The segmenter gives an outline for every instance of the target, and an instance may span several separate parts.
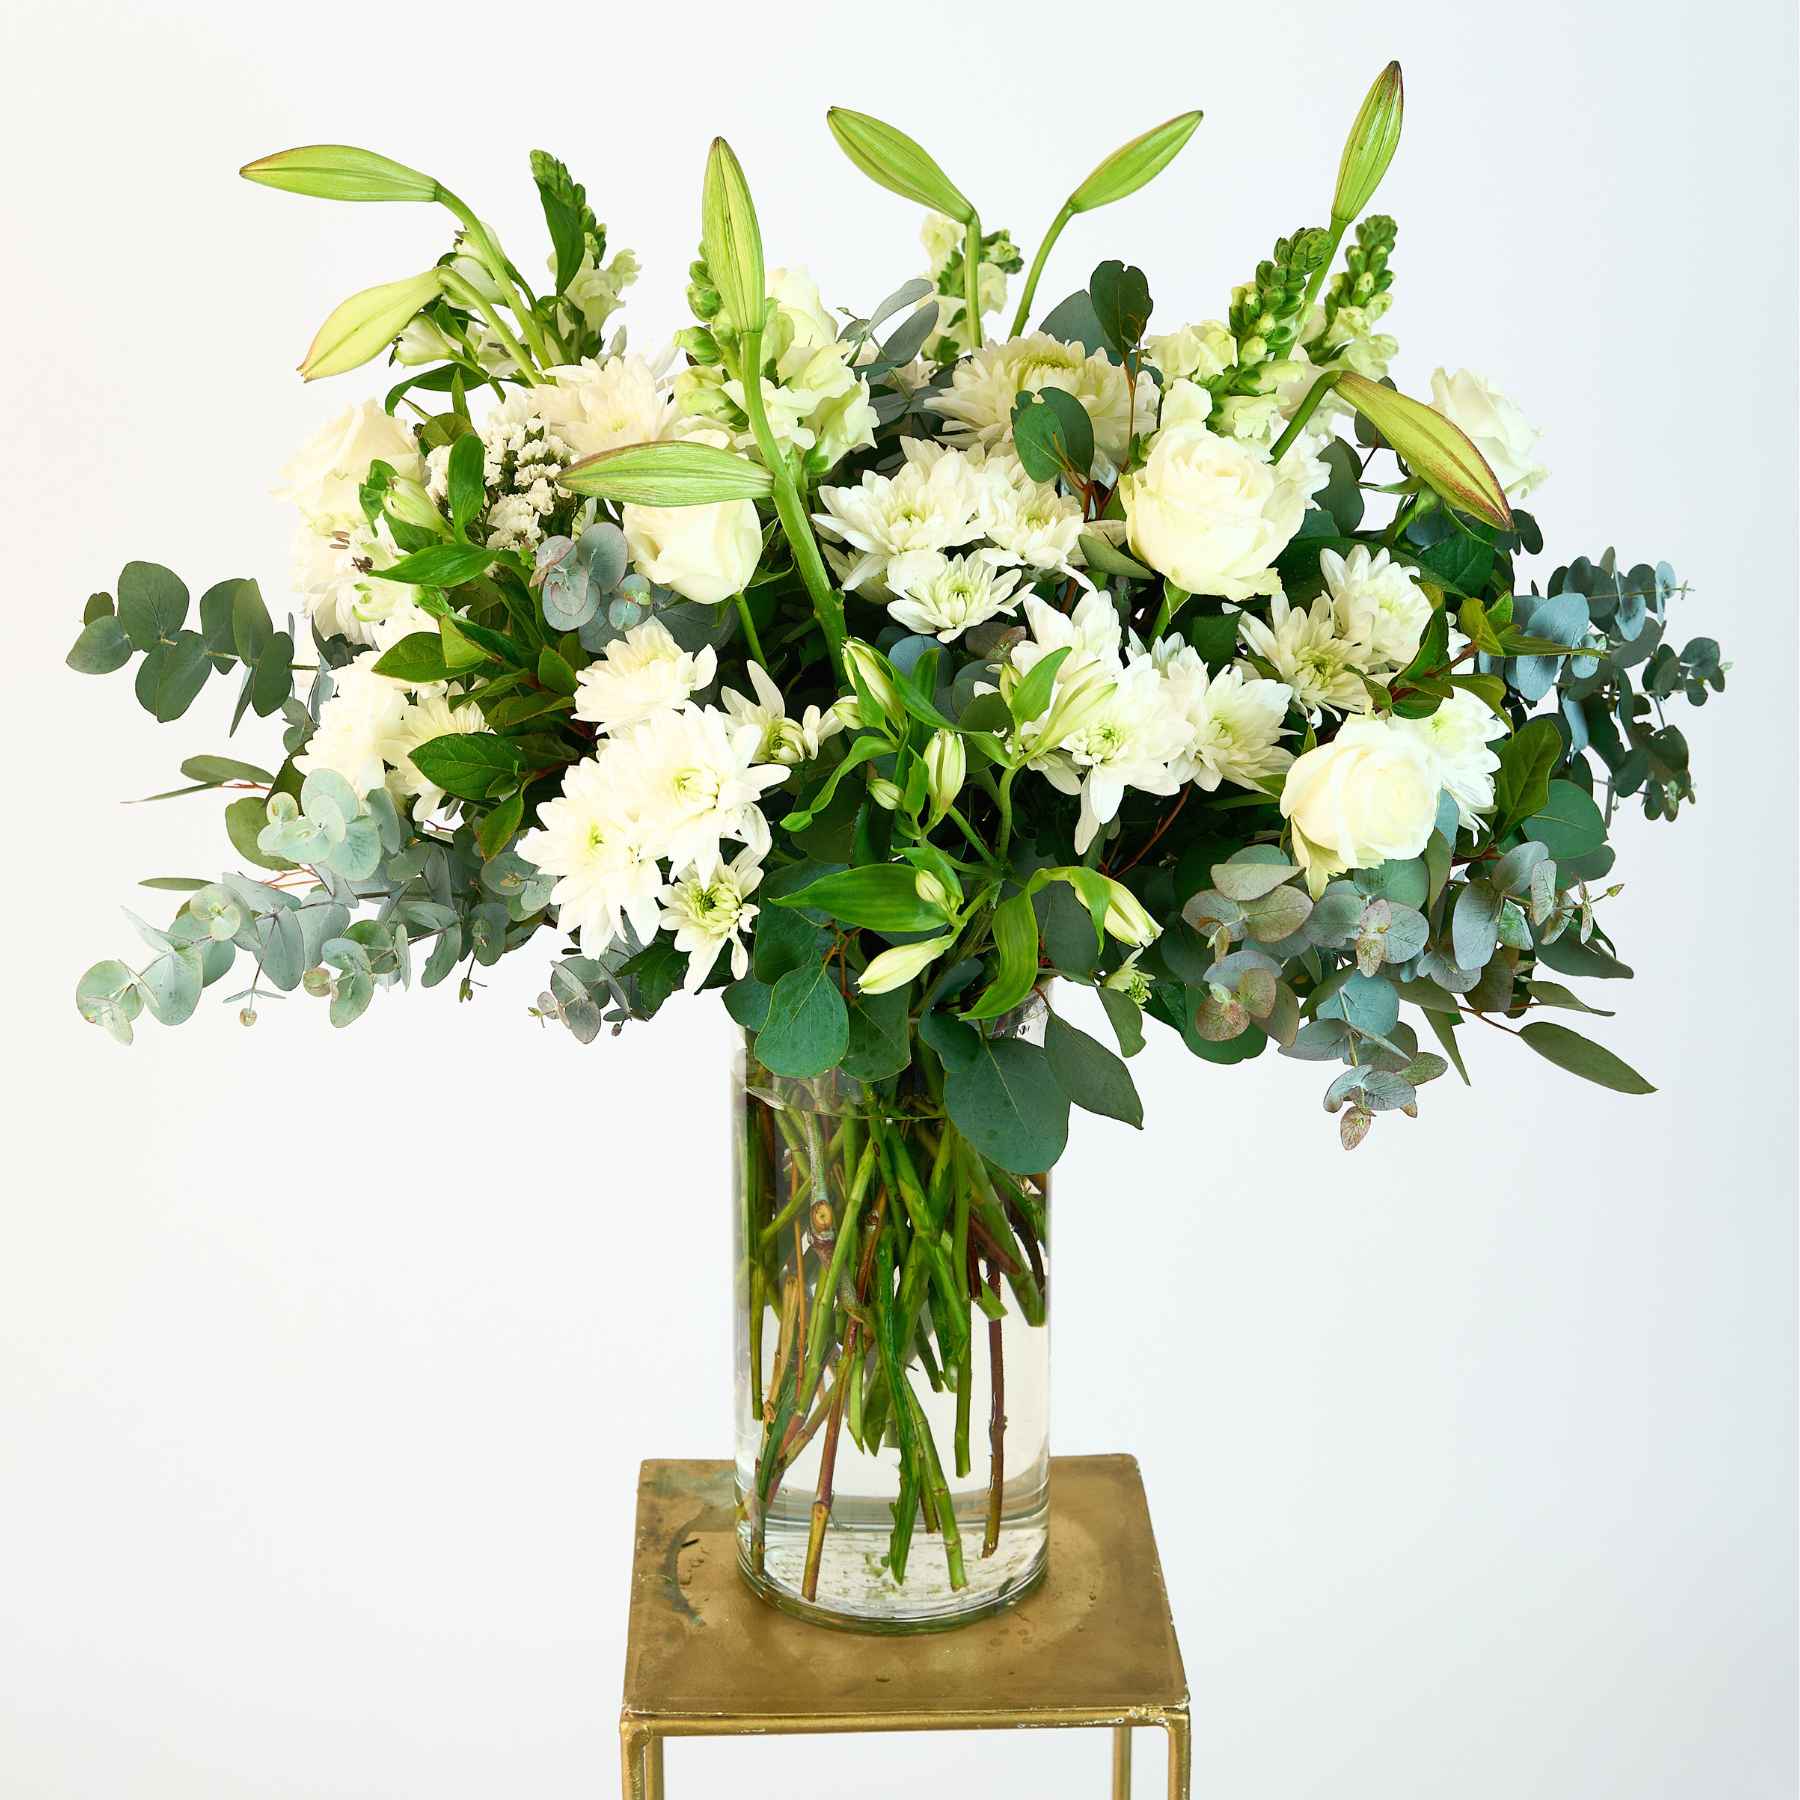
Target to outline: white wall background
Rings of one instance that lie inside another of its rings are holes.
[[[1136,129],[1196,103],[1208,118],[1183,160],[1144,196],[1069,229],[1044,288],[1054,300],[1106,253],[1145,264],[1165,323],[1211,314],[1275,235],[1323,212],[1345,124],[1383,59],[1405,59],[1408,135],[1379,204],[1400,217],[1397,375],[1417,392],[1439,361],[1487,370],[1543,425],[1554,478],[1537,506],[1555,551],[1669,558],[1696,588],[1677,633],[1715,633],[1735,661],[1729,696],[1690,721],[1703,802],[1680,826],[1627,829],[1613,927],[1639,973],[1600,1032],[1663,1084],[1632,1101],[1568,1080],[1497,1037],[1468,1046],[1477,1079],[1342,1155],[1309,1069],[1276,1060],[1216,1071],[1163,1041],[1140,1065],[1151,1130],[1083,1123],[1060,1179],[1055,1439],[1062,1450],[1133,1449],[1144,1463],[1196,1702],[1197,1792],[1264,1799],[1790,1796],[1794,1791],[1794,16],[1779,0],[1693,5],[1533,0],[1502,10],[1324,4],[842,8],[127,5],[124,0],[11,0],[4,13],[5,350],[7,1192],[0,1213],[0,1793],[24,1800],[556,1800],[609,1792],[636,1461],[728,1452],[723,1020],[695,1007],[585,1052],[524,1016],[537,965],[500,970],[472,1009],[448,994],[384,998],[344,1036],[301,999],[244,1033],[220,1008],[122,1052],[76,1018],[76,974],[136,943],[117,911],[139,876],[218,866],[216,806],[118,804],[171,784],[182,755],[225,748],[222,693],[174,729],[149,726],[126,690],[63,669],[82,599],[134,555],[166,560],[196,584],[251,571],[281,597],[288,522],[265,490],[292,446],[363,385],[306,392],[288,371],[330,305],[435,257],[445,224],[419,209],[327,207],[239,183],[241,161],[299,141],[360,141],[442,174],[537,257],[528,147],[563,154],[647,271],[629,313],[644,342],[677,325],[706,139],[728,132],[753,179],[772,259],[810,262],[832,300],[865,306],[916,269],[916,216],[853,172],[823,130],[832,100],[905,122],[1027,247],[1073,179]],[[1106,1744],[1049,1737],[675,1746],[674,1792],[895,1794],[944,1775],[994,1794],[1101,1792]]]

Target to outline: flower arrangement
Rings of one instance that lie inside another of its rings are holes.
[[[903,1473],[890,1562],[897,1579],[918,1507],[951,1546],[955,1508],[908,1366],[960,1397],[952,1467],[968,1471],[971,1307],[1041,1316],[1042,1178],[1063,1150],[1071,1106],[1141,1124],[1128,1064],[1153,1020],[1211,1064],[1265,1052],[1335,1065],[1324,1096],[1348,1148],[1454,1065],[1469,1020],[1610,1089],[1652,1091],[1619,1057],[1543,1012],[1595,1012],[1564,980],[1628,976],[1602,921],[1622,800],[1669,819],[1693,796],[1686,742],[1664,709],[1724,687],[1718,644],[1667,636],[1682,590],[1666,564],[1577,557],[1535,581],[1538,433],[1482,376],[1439,368],[1422,403],[1392,383],[1396,224],[1366,211],[1400,138],[1398,65],[1378,77],[1350,130],[1326,224],[1279,237],[1218,317],[1156,333],[1146,274],[1114,259],[1040,316],[1037,289],[1064,224],[1134,193],[1179,155],[1201,115],[1177,117],[1114,152],[1066,200],[1037,249],[1005,336],[995,333],[1022,258],[917,142],[872,117],[834,109],[831,132],[871,179],[923,210],[927,271],[866,312],[835,316],[800,269],[768,267],[745,174],[722,139],[707,158],[689,325],[647,357],[613,323],[636,272],[561,161],[532,153],[552,254],[540,294],[474,210],[434,178],[362,149],[314,145],[250,163],[249,180],[328,200],[441,204],[459,229],[431,269],[354,295],[326,319],[300,367],[308,381],[392,359],[398,379],[328,424],[283,473],[295,512],[294,611],[278,626],[253,579],[220,580],[198,602],[171,571],[136,561],[89,603],[69,664],[95,674],[136,663],[136,696],[161,721],[181,718],[214,674],[238,681],[234,715],[280,721],[277,767],[209,754],[183,762],[187,793],[222,791],[235,870],[145,884],[183,893],[143,967],[101,961],[78,984],[82,1014],[126,1043],[140,1014],[178,1023],[244,959],[240,1017],[301,988],[348,1026],[382,989],[440,983],[543,941],[556,945],[537,1011],[586,1043],[689,992],[720,993],[782,1127],[762,1126],[746,1251],[755,1317],[779,1323],[780,1349],[755,1354],[756,1517],[801,1449],[849,1405],[857,1444],[896,1447]],[[870,1126],[811,1140],[781,1096],[848,1082],[884,1097]],[[1051,976],[1098,991],[1117,1050],[1051,1012],[1040,1035],[1015,1028]]]

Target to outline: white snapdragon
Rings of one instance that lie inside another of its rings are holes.
[[[1376,663],[1404,666],[1414,658],[1433,609],[1410,566],[1393,562],[1385,549],[1371,550],[1359,543],[1345,556],[1330,550],[1320,551],[1320,570],[1341,632],[1346,638],[1367,644]]]
[[[379,654],[370,650],[332,673],[333,691],[321,706],[318,724],[304,751],[295,758],[295,766],[303,775],[325,769],[341,775],[359,797],[384,784],[389,766],[399,767],[418,740],[409,741],[404,728],[408,693],[401,682],[374,673]]]
[[[1315,723],[1325,712],[1356,713],[1367,711],[1369,700],[1361,674],[1375,667],[1379,660],[1365,638],[1348,635],[1328,593],[1319,595],[1308,609],[1293,605],[1279,593],[1273,598],[1268,622],[1246,611],[1239,620],[1239,636],[1248,650],[1269,665],[1292,690],[1294,700]]]
[[[580,672],[575,700],[575,717],[614,730],[630,726],[662,710],[679,705],[712,683],[716,673],[716,652],[708,645],[696,653],[685,652],[661,622],[651,617],[609,643],[603,655]]]
[[[1358,719],[1347,722],[1333,739],[1299,756],[1288,770],[1280,802],[1283,815],[1289,820],[1294,853],[1315,898],[1337,874],[1419,854],[1429,839],[1436,818],[1439,784],[1433,760],[1417,737],[1392,719]]]
[[[1019,395],[1055,386],[1080,400],[1094,428],[1097,475],[1110,481],[1125,458],[1134,431],[1143,429],[1155,415],[1156,387],[1147,371],[1139,371],[1135,387],[1124,370],[1103,352],[1091,353],[1041,332],[983,347],[955,364],[951,388],[928,399],[927,406],[944,418],[951,439],[993,448],[1010,442],[1013,406]]]
[[[580,265],[557,300],[561,335],[567,338],[576,335],[577,325],[590,336],[597,336],[613,313],[622,305],[623,290],[637,279],[640,267],[636,254],[628,249],[619,249],[605,265],[596,265],[591,250],[584,250]],[[554,274],[554,257],[549,265]]]
[[[1527,422],[1515,404],[1481,376],[1465,369],[1450,373],[1440,368],[1432,374],[1432,407],[1458,427],[1472,440],[1510,498],[1523,499],[1546,479],[1549,471],[1538,461],[1537,443],[1541,433]]]
[[[1145,359],[1164,376],[1168,383],[1184,380],[1204,382],[1220,375],[1237,360],[1236,343],[1228,327],[1219,321],[1206,321],[1184,326],[1172,333],[1149,337],[1145,344]]]
[[[730,688],[721,689],[721,704],[735,725],[753,725],[760,735],[757,758],[794,767],[817,759],[822,742],[844,729],[844,721],[835,709],[822,710],[816,705],[808,705],[800,718],[789,716],[780,690],[759,663],[750,660],[746,665],[755,697],[748,697]]]
[[[915,632],[933,635],[949,644],[967,630],[998,615],[1014,613],[1019,601],[1014,591],[1022,575],[1017,568],[1001,568],[983,552],[949,557],[936,550],[908,552],[888,564],[887,585],[897,597],[888,604],[889,615]]]
[[[748,971],[749,955],[743,936],[760,910],[747,899],[760,883],[763,869],[747,848],[727,863],[719,864],[706,874],[691,866],[678,875],[666,891],[659,920],[661,929],[673,933],[675,948],[686,953],[688,960],[683,986],[687,992],[697,991],[707,979],[720,954],[729,947],[729,965],[734,978],[742,979]]]
[[[983,494],[975,465],[959,453],[947,452],[928,459],[910,454],[907,463],[891,477],[865,471],[857,487],[822,487],[818,493],[825,510],[813,516],[823,532],[847,548],[832,555],[845,589],[883,585],[890,560],[913,551],[944,551],[967,544],[982,535],[977,516]]]
[[[1490,811],[1494,804],[1494,775],[1501,761],[1487,744],[1506,735],[1509,726],[1470,690],[1456,689],[1432,714],[1420,719],[1394,721],[1396,726],[1418,742],[1430,758],[1440,787],[1451,795],[1457,804],[1460,822],[1468,828],[1477,825],[1479,813]]]
[[[1167,685],[1169,700],[1185,724],[1188,739],[1174,769],[1178,782],[1192,781],[1206,791],[1215,791],[1224,780],[1253,789],[1288,766],[1293,754],[1279,744],[1293,692],[1286,684],[1259,677],[1241,666],[1228,666],[1211,675],[1195,648],[1175,639],[1164,639],[1152,653]]]

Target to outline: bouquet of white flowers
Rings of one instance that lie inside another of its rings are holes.
[[[1623,795],[1668,818],[1694,791],[1667,702],[1724,686],[1718,645],[1665,638],[1678,587],[1668,566],[1579,557],[1535,583],[1537,434],[1484,378],[1438,369],[1426,405],[1388,380],[1395,222],[1365,212],[1400,139],[1401,76],[1389,66],[1354,121],[1325,225],[1283,235],[1218,317],[1155,334],[1145,273],[1115,260],[1038,317],[1038,281],[1069,218],[1127,197],[1176,158],[1201,116],[1173,118],[1110,155],[1063,203],[1034,257],[1006,337],[992,334],[1021,257],[918,143],[877,119],[834,109],[835,139],[873,180],[923,209],[928,271],[864,313],[835,316],[800,269],[768,269],[745,174],[722,139],[707,159],[689,323],[659,355],[631,351],[612,320],[635,273],[560,160],[532,154],[552,251],[540,294],[474,210],[434,178],[362,149],[314,145],[250,163],[248,179],[324,199],[442,204],[460,227],[436,265],[352,296],[325,320],[300,369],[311,380],[392,358],[399,379],[334,420],[288,468],[298,606],[279,628],[252,579],[221,580],[198,601],[170,570],[134,562],[88,608],[70,665],[97,674],[138,659],[137,697],[160,720],[181,717],[213,674],[239,674],[235,712],[283,722],[278,766],[196,755],[183,792],[229,790],[224,826],[240,865],[217,877],[151,881],[184,894],[143,968],[102,961],[80,979],[81,1012],[124,1042],[141,1012],[173,1024],[247,958],[240,1016],[302,988],[347,1026],[384,990],[488,964],[546,935],[557,947],[537,1009],[583,1041],[654,1014],[678,991],[717,990],[747,1039],[739,1268],[748,1348],[741,1465],[747,1567],[810,1602],[817,1592],[840,1436],[895,1471],[886,1576],[903,1579],[916,1517],[943,1539],[947,1592],[969,1590],[953,1484],[969,1476],[977,1315],[989,1333],[984,1552],[1041,1499],[1008,1489],[1042,1446],[1006,1458],[1003,1362],[1014,1328],[1043,1322],[1046,1174],[1064,1148],[1070,1105],[1140,1124],[1128,1063],[1152,1019],[1210,1064],[1279,1052],[1338,1065],[1324,1096],[1348,1148],[1461,1059],[1457,1034],[1471,1019],[1608,1088],[1651,1091],[1619,1058],[1542,1011],[1593,1011],[1558,978],[1628,976],[1596,914],[1615,862],[1607,832]],[[1117,1051],[1044,1007],[1051,977],[1098,990]],[[769,1577],[766,1538],[807,1455],[796,1565]],[[1019,1591],[1029,1557],[987,1593]]]

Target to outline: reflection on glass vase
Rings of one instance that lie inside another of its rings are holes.
[[[941,1102],[917,1076],[921,1058],[882,1080],[780,1078],[740,1052],[735,1079],[735,1443],[739,1564],[753,1588],[776,1605],[817,1622],[879,1633],[947,1628],[998,1610],[1042,1579],[1048,1550],[1048,1189],[1044,1178],[1011,1174],[986,1161],[948,1121]],[[1004,1026],[1025,1037],[1040,1035],[1046,1010],[1036,997]]]

